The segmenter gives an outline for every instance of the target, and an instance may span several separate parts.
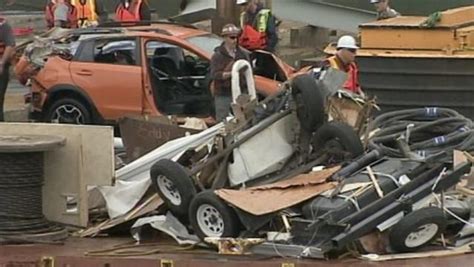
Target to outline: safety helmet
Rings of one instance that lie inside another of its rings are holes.
[[[232,24],[226,24],[222,29],[221,34],[222,36],[239,35],[241,31],[240,30],[236,25]]]
[[[250,0],[236,0],[236,4],[239,5],[247,4],[249,1]]]
[[[345,35],[345,36],[340,37],[337,44],[337,49],[343,48],[352,49],[356,49],[360,48],[356,45],[356,41],[355,38],[349,35]]]
[[[381,2],[381,0],[370,0],[371,5],[372,4],[375,4]]]

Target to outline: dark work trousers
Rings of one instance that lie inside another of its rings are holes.
[[[4,120],[4,103],[6,91],[8,86],[9,78],[9,64],[5,64],[4,67],[4,69],[0,76],[0,121],[3,122]]]
[[[219,122],[223,121],[228,115],[229,115],[232,101],[232,96],[230,95],[216,95],[215,98],[215,107],[216,121]]]

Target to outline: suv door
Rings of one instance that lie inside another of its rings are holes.
[[[87,93],[94,103],[101,116],[106,120],[116,120],[127,115],[139,115],[142,111],[143,84],[142,77],[142,68],[140,62],[138,38],[98,38],[85,41],[79,49],[78,57],[70,64],[70,71],[74,84]]]
[[[147,60],[148,74],[153,91],[156,106],[160,112],[169,115],[175,115],[205,117],[210,115],[213,111],[212,97],[209,90],[209,86],[210,80],[208,75],[209,71],[209,61],[205,58],[189,49],[176,43],[169,42],[165,40],[150,39],[144,42],[144,48]]]

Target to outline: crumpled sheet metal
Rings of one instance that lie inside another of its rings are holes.
[[[336,167],[328,169],[300,175],[288,180],[268,185],[245,189],[246,190],[233,190],[225,189],[217,190],[216,194],[225,201],[242,210],[257,216],[268,214],[293,206],[312,198],[328,190],[335,188],[338,183],[330,182],[326,182],[327,179],[340,169],[340,167]]]
[[[138,203],[150,186],[151,182],[149,173],[150,169],[154,163],[161,159],[171,159],[189,149],[197,147],[210,142],[217,134],[223,130],[225,124],[221,123],[199,133],[170,141],[151,152],[116,171],[116,184],[113,186],[102,186],[98,188],[106,201],[109,217],[113,219],[126,213],[132,209]]]

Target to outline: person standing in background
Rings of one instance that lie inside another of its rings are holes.
[[[211,60],[210,71],[214,88],[215,112],[216,120],[221,121],[225,119],[229,113],[232,101],[231,81],[232,75],[231,71],[234,63],[237,61],[242,59],[250,62],[250,60],[248,52],[238,45],[238,40],[240,32],[239,28],[233,24],[226,24],[221,31],[221,35],[224,39],[221,45],[216,48]],[[241,77],[240,81],[245,80]]]
[[[262,4],[256,0],[237,0],[236,4],[244,7],[240,17],[240,26],[242,29],[242,33],[239,41],[241,46],[251,51],[259,49],[263,49],[270,52],[275,52],[276,47],[278,42],[278,38],[276,18],[272,15],[271,10],[264,8],[263,4]]]
[[[151,19],[151,12],[148,3],[144,0],[121,0],[116,9],[115,20],[121,22],[129,22],[150,21]]]
[[[107,21],[108,19],[108,13],[105,8],[104,3],[100,0],[70,0],[71,4],[77,9],[77,13],[78,27],[85,27],[96,26]]]
[[[374,5],[377,12],[377,20],[380,20],[392,18],[400,16],[400,13],[393,9],[389,7],[389,0],[370,0],[370,3]]]
[[[4,104],[5,94],[8,86],[9,80],[9,76],[10,61],[13,56],[15,52],[15,38],[11,27],[8,23],[4,18],[0,17],[0,121],[4,122]]]
[[[55,27],[70,28],[77,28],[77,9],[71,4],[71,0],[52,0],[45,6],[45,17],[48,29]]]

